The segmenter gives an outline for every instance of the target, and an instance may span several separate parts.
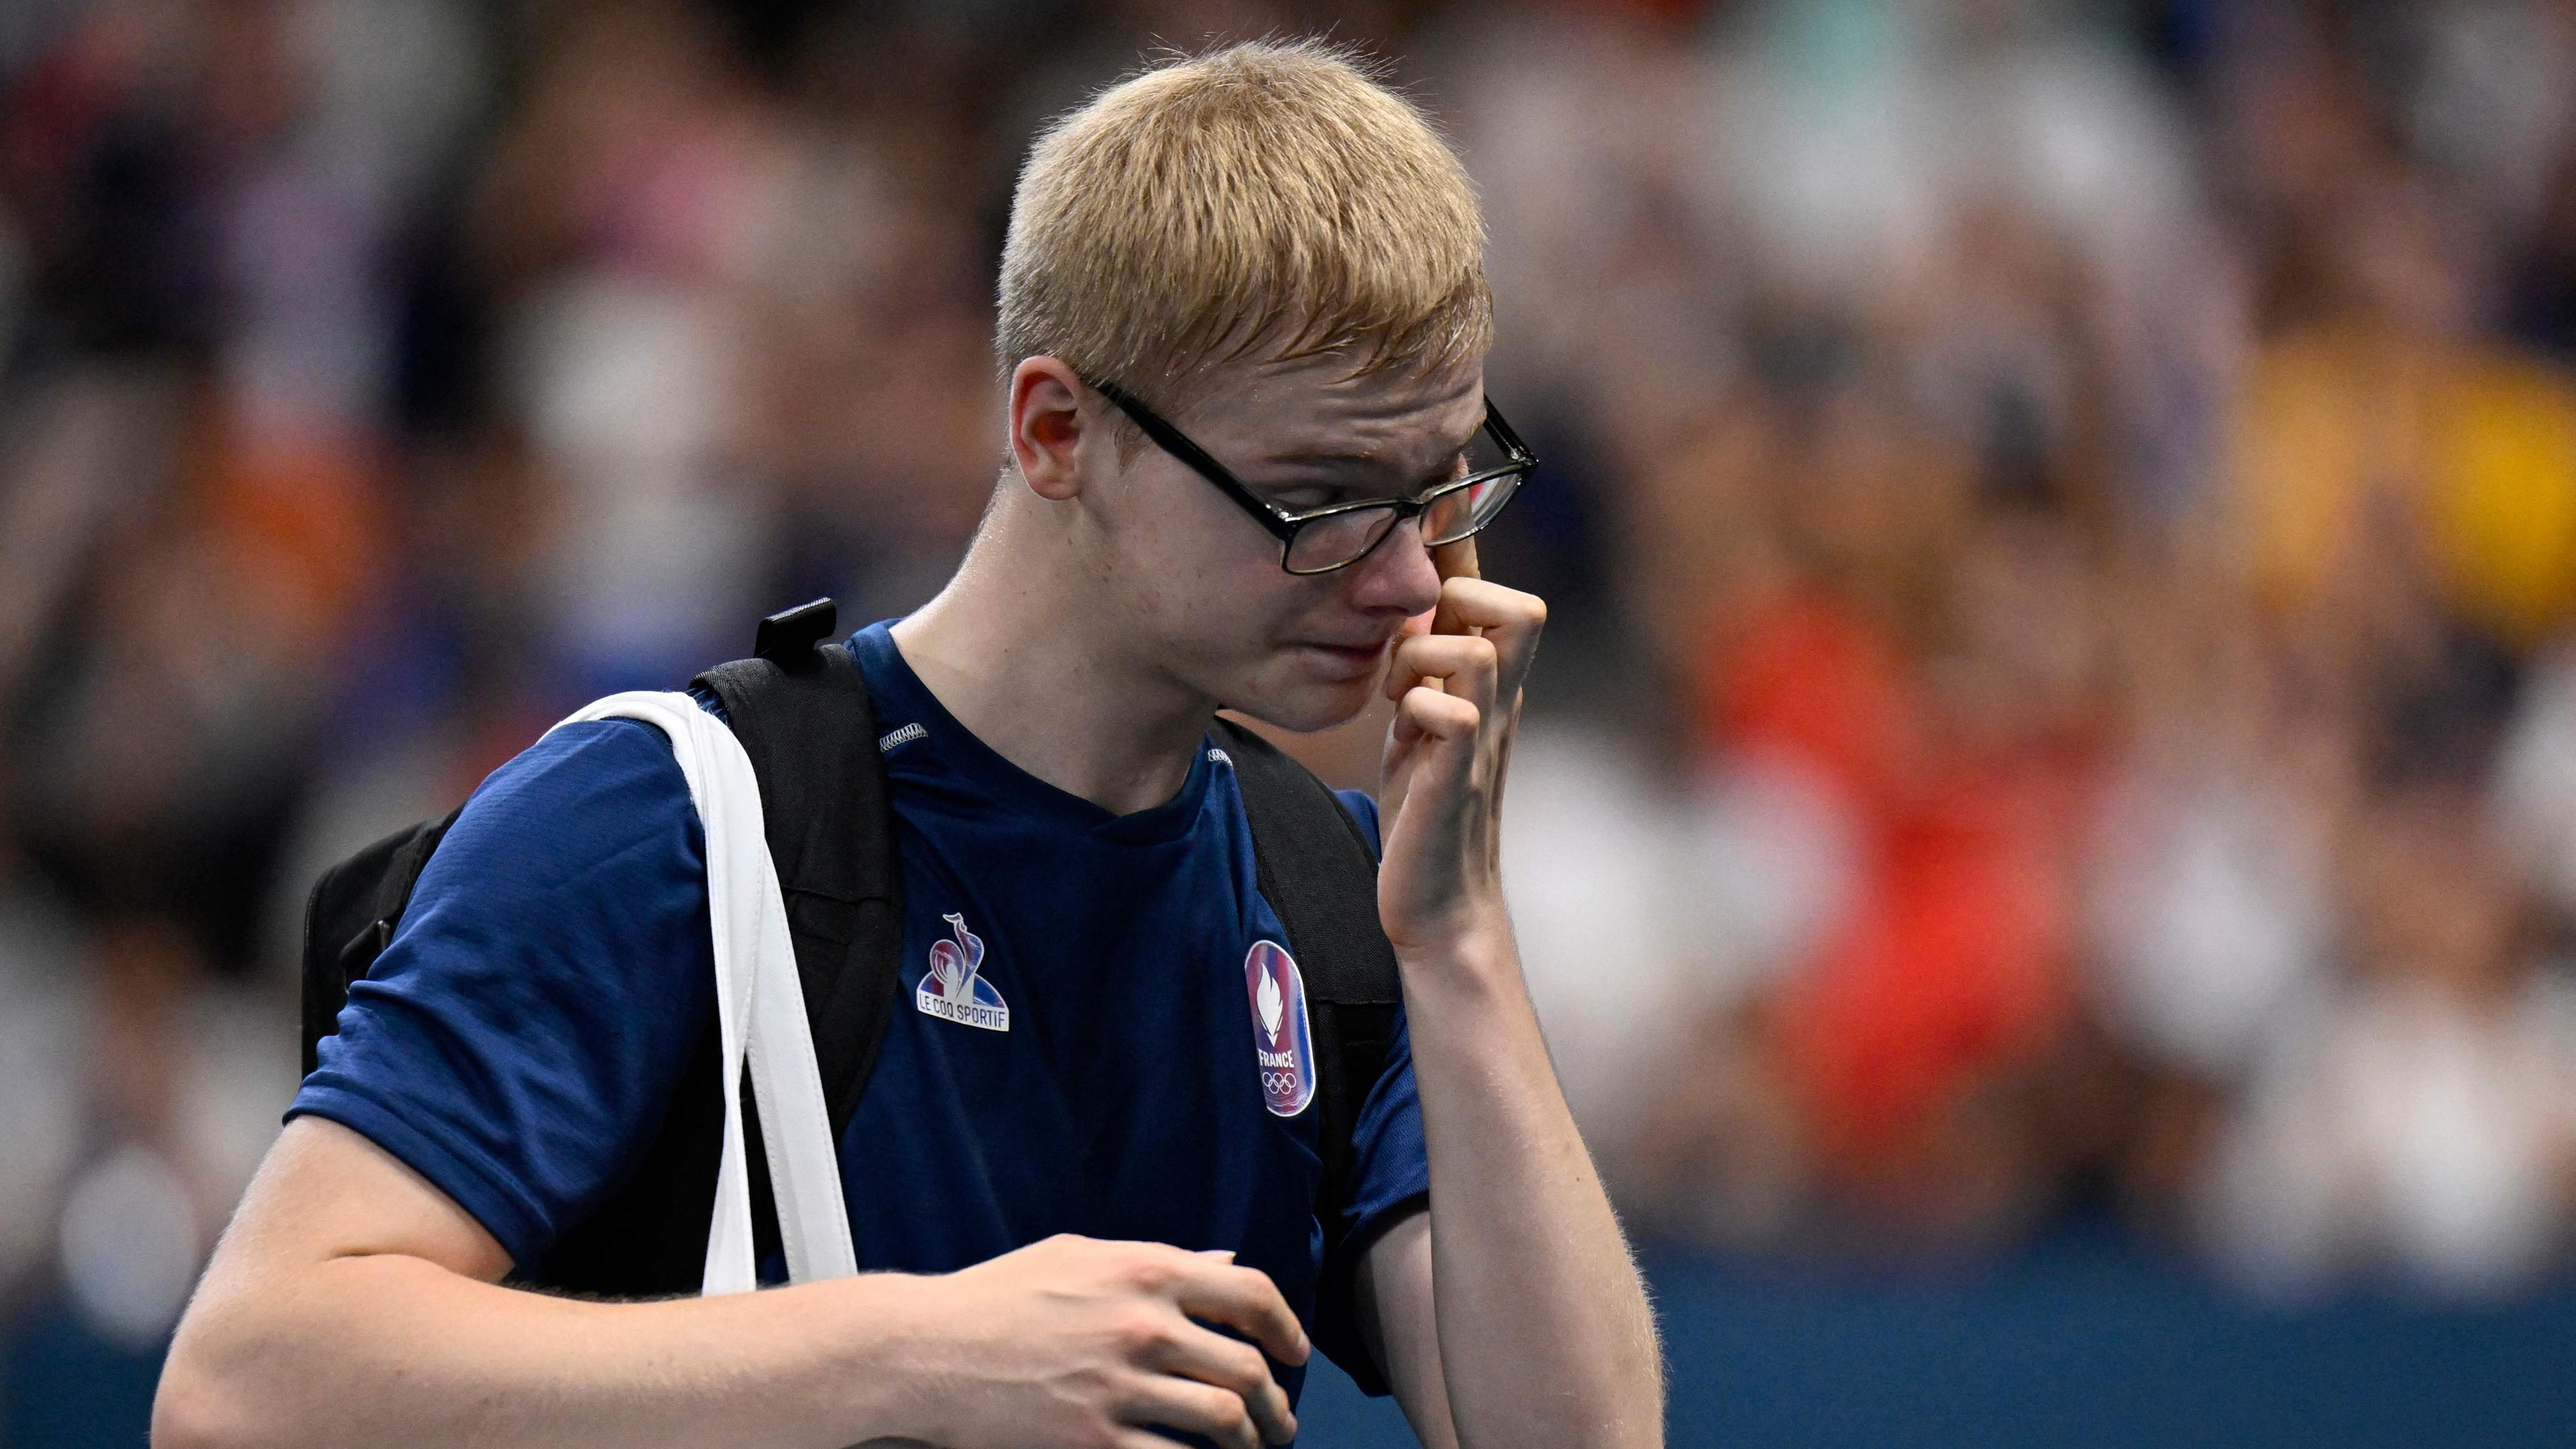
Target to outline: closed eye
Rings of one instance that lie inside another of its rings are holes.
[[[1395,502],[1406,501],[1466,475],[1469,465],[1469,452],[1462,448],[1448,463],[1420,481],[1419,485],[1408,493],[1395,495],[1350,484],[1315,483],[1262,491],[1264,497],[1277,506],[1292,513],[1300,513],[1352,502]]]
[[[1336,505],[1348,500],[1352,496],[1349,489],[1310,486],[1278,490],[1263,490],[1263,496],[1276,506],[1292,514],[1298,514]]]

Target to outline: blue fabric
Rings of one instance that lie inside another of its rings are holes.
[[[1246,960],[1254,942],[1287,937],[1256,885],[1250,835],[1231,767],[1205,740],[1183,788],[1166,804],[1120,817],[1033,778],[975,739],[921,686],[881,622],[852,638],[887,738],[889,749],[905,907],[904,986],[866,1094],[841,1144],[845,1188],[861,1267],[936,1273],[965,1267],[1061,1231],[1231,1250],[1272,1277],[1318,1342],[1354,1343],[1347,1324],[1316,1322],[1323,1230],[1315,1216],[1317,1110],[1274,1116],[1261,1089]],[[494,773],[475,794],[426,868],[392,942],[352,997],[288,1115],[313,1112],[367,1135],[454,1198],[524,1266],[599,1204],[648,1144],[714,1002],[701,831],[666,739],[650,725],[619,719],[562,727]],[[1355,1188],[1340,1212],[1361,1243],[1425,1201],[1428,1168],[1402,1021],[1357,1127]],[[1007,1030],[982,1029],[918,1005],[936,950],[963,955],[982,949],[970,1003],[1008,1008]],[[1342,795],[1373,842],[1379,825],[1372,800]],[[1281,1372],[1293,1397],[1303,1371]]]

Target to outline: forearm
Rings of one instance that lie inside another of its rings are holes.
[[[479,1282],[413,1256],[375,1253],[271,1270],[257,1284],[209,1282],[222,1297],[192,1313],[173,1349],[156,1414],[156,1442],[169,1446],[314,1445],[630,1446],[706,1443],[832,1449],[899,1430],[908,1382],[902,1325],[923,1280],[887,1275],[721,1298],[622,1303],[569,1300]]]
[[[1651,1311],[1614,1215],[1556,1081],[1506,927],[1479,935],[1446,959],[1407,961],[1404,983],[1431,1182],[1433,1294],[1441,1364],[1460,1442],[1467,1449],[1523,1445],[1644,1445],[1661,1443],[1661,1375]]]

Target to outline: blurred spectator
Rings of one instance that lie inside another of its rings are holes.
[[[1000,466],[988,293],[1008,188],[1031,129],[1154,45],[1322,25],[1381,46],[1458,140],[1487,198],[1502,335],[1489,380],[1549,463],[1484,547],[1489,574],[1543,590],[1557,609],[1516,765],[1509,872],[1531,981],[1572,1099],[1631,1215],[1667,1234],[1775,1251],[1956,1254],[1997,1249],[2090,1204],[2279,1287],[2396,1276],[2460,1295],[2509,1293],[2568,1263],[2576,1007],[2576,110],[2576,20],[2552,0],[2184,0],[2117,7],[2011,0],[1302,5],[986,0],[972,7],[402,0],[57,0],[0,9],[0,902],[0,1303],[63,1295],[107,1333],[149,1341],[285,1101],[295,913],[315,869],[378,833],[445,807],[572,705],[736,653],[758,612],[829,592],[852,623],[918,604],[960,555]],[[1340,784],[1370,784],[1383,714],[1300,747]]]
[[[2567,993],[2537,975],[2521,932],[2520,899],[2470,800],[2451,788],[2413,787],[2376,808],[2344,882],[2356,919],[2352,979],[2301,1029],[2274,1040],[2236,1123],[2219,1141],[2207,1199],[2212,1228],[2225,1252],[2259,1281],[2290,1288],[2381,1264],[2446,1292],[2478,1295],[2530,1280],[2562,1245],[2576,1170],[2576,1061]]]
[[[2520,711],[2509,731],[2488,802],[2522,866],[2561,931],[2576,920],[2576,653],[2563,646],[2535,670]]]

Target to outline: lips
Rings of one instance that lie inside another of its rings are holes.
[[[1384,648],[1384,641],[1376,641],[1358,645],[1341,645],[1309,641],[1304,647],[1312,648],[1357,663],[1374,662]]]
[[[1360,645],[1346,645],[1309,641],[1295,646],[1315,660],[1319,668],[1346,679],[1355,679],[1373,674],[1378,668],[1386,647],[1384,641]]]

